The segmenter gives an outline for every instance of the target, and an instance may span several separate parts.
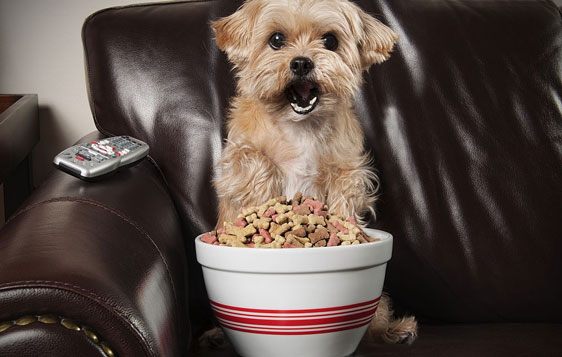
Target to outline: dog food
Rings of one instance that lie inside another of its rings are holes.
[[[271,199],[262,205],[244,209],[234,222],[224,222],[223,227],[217,230],[206,233],[201,239],[205,243],[224,246],[256,248],[305,248],[353,245],[372,242],[378,240],[365,234],[357,225],[353,217],[343,218],[329,213],[328,208],[325,204],[311,197],[307,197],[298,192],[290,201],[284,196]]]

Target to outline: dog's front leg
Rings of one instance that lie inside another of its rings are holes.
[[[326,201],[332,212],[345,217],[355,217],[360,223],[368,210],[373,210],[373,206],[376,199],[376,191],[378,183],[377,176],[370,170],[366,167],[342,167],[330,166],[323,169],[325,173],[322,179],[323,191],[326,192]]]
[[[242,208],[261,204],[265,199],[281,195],[282,189],[282,178],[280,170],[270,159],[254,146],[248,144],[228,142],[224,150],[216,171],[214,182],[219,201],[219,214],[217,227],[221,227],[224,221],[233,221],[240,212]]]

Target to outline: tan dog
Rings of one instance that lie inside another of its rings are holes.
[[[218,47],[225,52],[234,66],[237,79],[237,95],[233,98],[228,127],[227,142],[217,169],[214,182],[219,198],[219,224],[226,220],[234,220],[242,207],[255,206],[269,198],[284,195],[291,197],[298,191],[322,200],[327,203],[334,213],[344,216],[355,216],[360,219],[374,205],[377,178],[368,165],[370,159],[363,149],[363,132],[354,111],[354,98],[362,83],[362,72],[372,65],[387,60],[398,36],[392,30],[347,0],[249,0],[233,14],[212,23]],[[412,342],[417,333],[417,324],[413,317],[393,321],[388,298],[383,298],[370,331],[388,342]]]

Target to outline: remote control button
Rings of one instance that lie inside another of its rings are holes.
[[[79,156],[88,161],[90,161],[92,157],[91,156],[88,151],[84,150],[82,150],[78,152],[77,156]]]

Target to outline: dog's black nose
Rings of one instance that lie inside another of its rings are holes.
[[[314,68],[314,64],[310,58],[304,57],[296,57],[291,61],[290,66],[292,72],[296,75],[300,76],[304,76],[308,74]]]

